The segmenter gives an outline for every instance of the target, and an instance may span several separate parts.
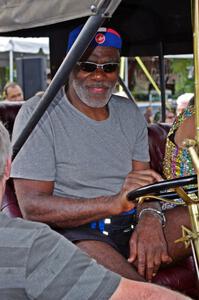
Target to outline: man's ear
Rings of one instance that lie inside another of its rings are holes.
[[[7,159],[6,162],[4,176],[6,180],[10,177],[11,163],[11,159]]]

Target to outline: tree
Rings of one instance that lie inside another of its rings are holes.
[[[174,58],[172,59],[171,60],[171,73],[175,74],[176,78],[175,89],[175,97],[177,97],[182,94],[186,92],[194,92],[194,74],[193,69],[194,71],[193,64],[193,59],[185,58],[182,59]]]

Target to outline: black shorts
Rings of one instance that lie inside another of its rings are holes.
[[[100,230],[100,222],[96,222],[95,228],[92,227],[93,223],[84,225],[74,228],[55,230],[59,233],[74,243],[78,241],[87,240],[92,240],[101,241],[107,243],[113,247],[122,254],[126,259],[129,255],[129,240],[131,236],[133,228],[136,224],[135,215],[119,215],[121,216],[111,217],[110,219],[112,223],[104,225],[104,231]]]

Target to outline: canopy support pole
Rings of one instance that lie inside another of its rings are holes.
[[[136,102],[130,90],[122,78],[119,76],[118,81],[120,85],[129,99],[130,99],[134,102],[136,103]]]
[[[161,122],[165,122],[166,116],[166,105],[165,88],[166,88],[165,81],[165,67],[163,51],[163,46],[161,41],[160,43],[160,50],[159,61],[160,79],[161,98]]]
[[[13,42],[11,39],[9,42],[11,46],[11,48],[9,52],[9,81],[12,82],[13,82],[14,78],[13,75],[14,69],[13,65],[14,67],[14,55],[13,46]]]

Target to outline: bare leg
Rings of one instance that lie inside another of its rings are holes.
[[[98,263],[111,270],[121,275],[126,278],[133,279],[139,281],[145,281],[145,279],[139,275],[138,274],[131,264],[129,264],[125,258],[118,252],[112,247],[108,244],[100,241],[87,240],[85,241],[81,241],[76,243],[76,245],[90,256],[95,259]]]
[[[95,259],[98,263],[115,272],[121,275],[126,278],[133,279],[139,281],[145,281],[143,277],[138,274],[131,264],[129,264],[125,258],[112,247],[108,244],[98,241],[85,240],[87,241],[82,241],[75,243],[79,248]],[[173,262],[181,259],[191,254],[191,249],[186,249],[183,243],[174,244],[174,241],[182,236],[182,232],[181,225],[183,225],[190,228],[189,216],[188,211],[186,207],[177,207],[169,210],[165,213],[167,221],[166,225],[164,229],[165,237],[167,241],[169,255],[173,258]]]
[[[165,212],[167,222],[165,227],[164,230],[166,241],[167,239],[168,249],[169,254],[173,259],[175,261],[181,259],[191,254],[191,248],[185,249],[185,247],[184,243],[174,243],[174,241],[182,237],[182,232],[181,225],[188,227],[186,228],[190,228],[190,221],[187,207],[176,207],[174,208],[169,210]]]

